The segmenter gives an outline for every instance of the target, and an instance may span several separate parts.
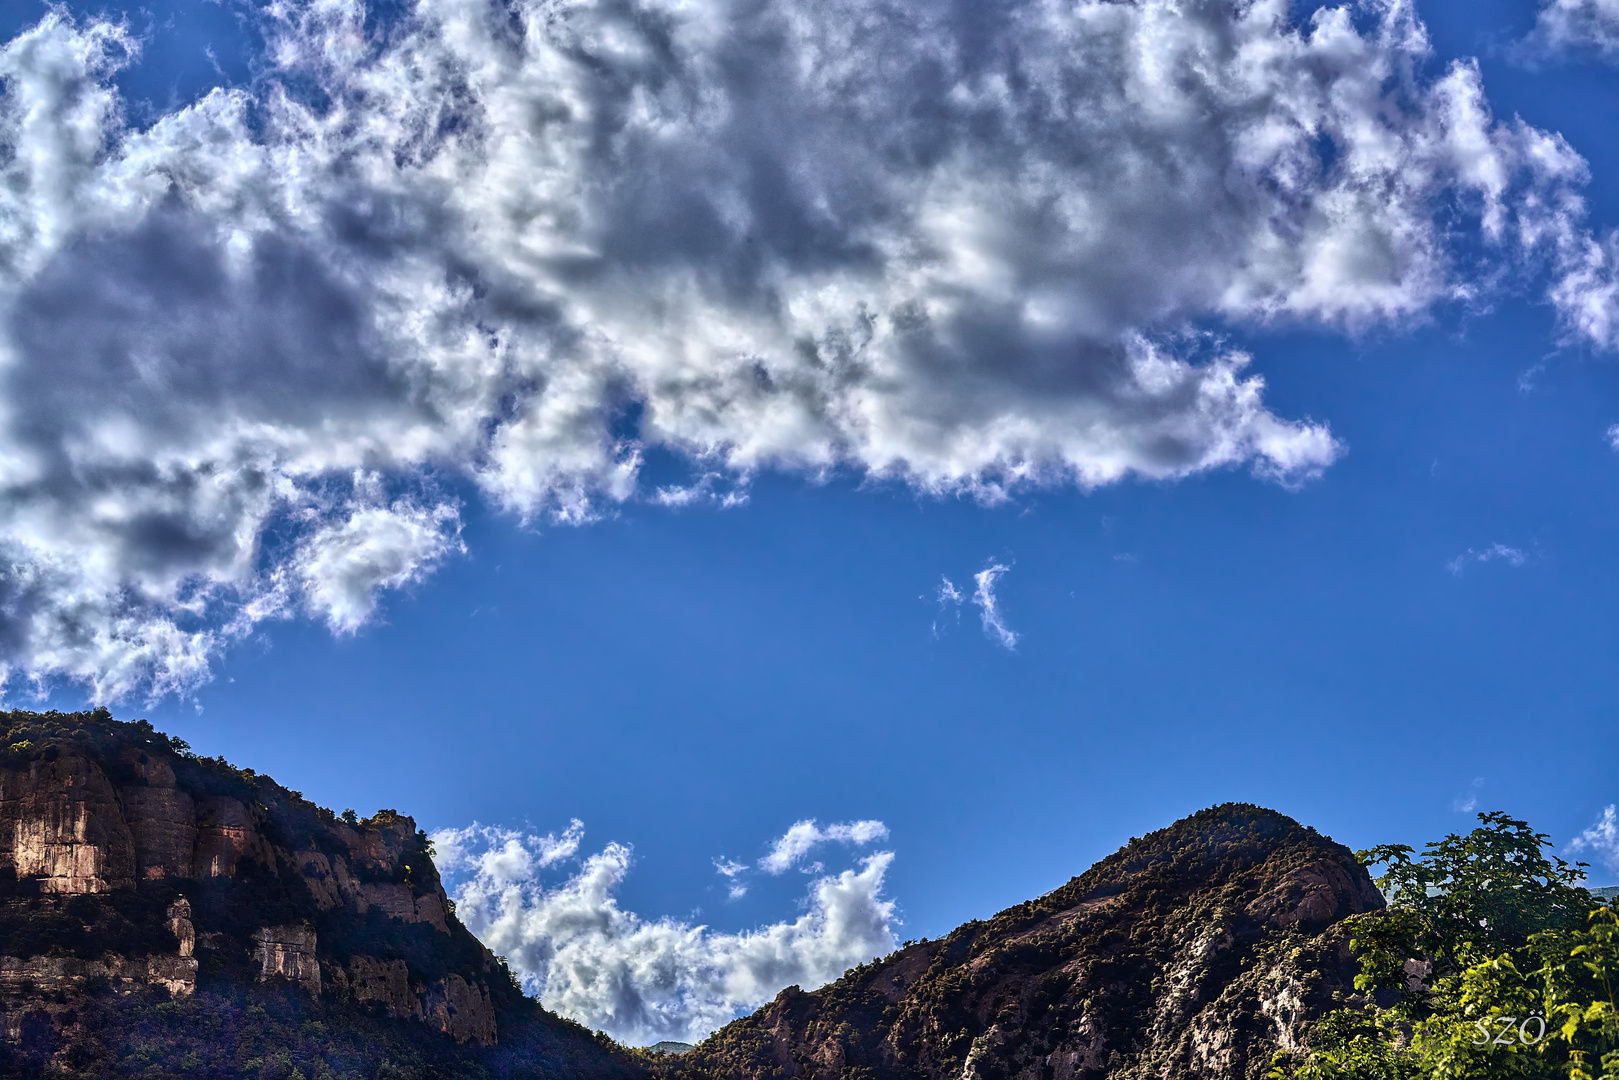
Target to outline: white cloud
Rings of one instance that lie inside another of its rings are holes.
[[[1619,872],[1619,816],[1614,805],[1609,805],[1598,819],[1569,844],[1568,851],[1573,854],[1588,854],[1611,871]]]
[[[1446,564],[1447,570],[1454,576],[1462,576],[1468,566],[1485,564],[1495,561],[1500,561],[1514,567],[1522,567],[1527,561],[1528,557],[1525,551],[1499,543],[1494,543],[1482,549],[1469,549]]]
[[[984,632],[996,640],[1009,651],[1015,648],[1019,636],[1006,625],[995,591],[997,579],[1009,571],[1007,566],[993,562],[974,577],[976,585],[972,602],[979,607]]]
[[[773,843],[768,854],[759,861],[759,867],[768,873],[778,875],[795,866],[816,847],[826,843],[833,842],[862,846],[887,838],[889,832],[883,821],[863,820],[847,823],[834,823],[822,828],[812,819],[798,821]]]
[[[709,504],[728,509],[746,505],[749,499],[744,480],[736,482],[717,473],[710,472],[702,475],[695,483],[659,486],[649,497],[649,501],[657,505],[672,508],[682,508],[698,504]]]
[[[335,630],[353,632],[371,617],[376,605],[377,589],[396,588],[421,579],[432,566],[449,552],[463,548],[452,530],[459,520],[455,507],[442,503],[427,511],[404,499],[389,505],[351,505],[345,518],[311,531],[301,543],[292,562],[293,573],[300,579],[308,606],[326,619]]]
[[[1007,626],[995,589],[997,580],[1010,570],[1008,566],[991,561],[985,568],[974,575],[974,591],[970,601],[980,609],[980,617],[985,634],[1010,651],[1016,647],[1018,635]],[[935,599],[941,611],[954,609],[959,619],[959,611],[967,598],[948,577],[943,577]],[[931,631],[935,637],[939,637],[939,623],[936,618]]]
[[[473,871],[479,879],[501,888],[531,880],[537,871],[574,857],[582,841],[584,828],[581,820],[573,819],[560,837],[555,834],[538,835],[476,824],[459,829],[441,829],[431,835],[435,850],[435,863],[444,873]]]
[[[1603,241],[1584,235],[1568,242],[1563,274],[1552,289],[1552,298],[1572,336],[1608,349],[1619,348],[1619,234],[1610,233]]]
[[[222,645],[260,621],[301,607],[348,631],[371,615],[378,590],[413,581],[460,544],[432,477],[469,485],[515,515],[589,522],[625,499],[738,501],[758,469],[851,473],[992,500],[1023,484],[1097,485],[1239,466],[1290,485],[1317,474],[1343,452],[1323,422],[1274,415],[1247,357],[1210,336],[1211,328],[1289,321],[1340,328],[1410,324],[1521,265],[1549,268],[1567,334],[1613,346],[1613,246],[1582,226],[1584,163],[1558,137],[1491,117],[1475,64],[1420,78],[1428,43],[1402,0],[1289,20],[1286,0],[1231,4],[1035,0],[989,7],[934,0],[415,0],[386,38],[370,35],[359,0],[286,0],[262,8],[270,49],[251,88],[216,91],[139,129],[126,122],[111,79],[138,49],[125,28],[54,11],[0,51],[0,675],[82,680],[97,699],[195,686]],[[639,494],[642,456],[653,447],[684,457],[700,479]],[[354,478],[378,476],[387,496],[374,501]]]
[[[1598,55],[1608,60],[1619,59],[1619,0],[1544,0],[1537,17],[1536,25],[1527,42],[1531,55],[1550,53],[1585,53]]]
[[[893,854],[881,851],[864,859],[858,867],[814,881],[805,913],[796,919],[733,935],[670,919],[648,920],[620,908],[613,894],[628,872],[632,855],[627,847],[614,843],[584,860],[577,874],[553,888],[541,883],[536,860],[523,858],[538,842],[512,833],[477,827],[433,833],[439,867],[453,883],[458,915],[495,953],[505,955],[546,1007],[635,1045],[667,1039],[694,1041],[795,984],[811,989],[838,977],[850,967],[894,949],[894,903],[881,897],[882,883]]]
[[[947,611],[953,612],[956,623],[960,618],[960,608],[965,598],[956,585],[946,576],[941,576],[941,583],[937,589],[933,598],[938,607],[941,616]],[[937,639],[940,635],[940,620],[936,616],[931,627],[932,636]]]
[[[747,865],[737,861],[722,858],[714,860],[716,871],[728,880],[728,898],[732,900],[740,899],[747,894],[749,886],[739,878],[747,869]]]

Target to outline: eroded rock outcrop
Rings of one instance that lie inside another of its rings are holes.
[[[317,934],[309,926],[276,926],[262,928],[254,934],[254,959],[260,964],[260,980],[284,979],[300,985],[313,996],[318,997],[321,990],[320,964],[317,958]]]
[[[180,897],[170,904],[166,912],[169,929],[175,935],[180,957],[194,957],[196,936],[192,921],[190,904],[184,897]]]
[[[424,995],[411,981],[408,967],[403,960],[382,960],[368,955],[350,958],[345,966],[337,969],[332,974],[339,994],[346,994],[358,1003],[380,1006],[392,1017],[421,1020],[424,1016]]]

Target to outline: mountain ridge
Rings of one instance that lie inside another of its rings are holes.
[[[1276,811],[1230,802],[1195,814],[1128,844],[1052,892],[858,968],[815,992],[789,988],[762,1009],[730,1024],[678,1059],[675,1069],[687,1076],[729,1080],[1084,1080],[1095,1078],[1260,1078],[1276,1051],[1296,1051],[1307,1042],[1312,1023],[1353,994],[1354,967],[1341,921],[1349,915],[1381,908],[1384,901],[1350,851]]]

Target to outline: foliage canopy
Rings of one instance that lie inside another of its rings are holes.
[[[1355,981],[1360,1004],[1328,1014],[1317,1031],[1314,1050],[1301,1066],[1279,1056],[1272,1077],[1305,1080],[1619,1080],[1619,1020],[1614,1001],[1619,975],[1619,912],[1578,886],[1584,867],[1545,855],[1550,840],[1521,821],[1499,812],[1479,814],[1480,826],[1467,835],[1452,834],[1426,846],[1420,857],[1407,845],[1387,845],[1356,853],[1364,865],[1386,868],[1376,882],[1391,902],[1387,910],[1353,917],[1353,943],[1362,971]]]

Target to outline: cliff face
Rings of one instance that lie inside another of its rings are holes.
[[[1355,970],[1339,920],[1384,905],[1366,872],[1347,849],[1275,812],[1233,804],[1205,811],[1132,843],[1060,889],[984,921],[967,924],[940,941],[913,944],[812,994],[790,988],[762,1010],[726,1027],[680,1059],[676,1072],[735,1080],[876,1080],[1097,1080],[1108,1078],[1258,1080],[1275,1051],[1299,1049],[1312,1023],[1350,992]]]
[[[386,810],[365,821],[345,822],[265,777],[194,755],[143,723],[121,724],[100,711],[92,714],[0,713],[8,728],[0,748],[0,1066],[6,1076],[52,1067],[86,1075],[116,1075],[125,1070],[96,1026],[140,1018],[152,1030],[211,1020],[219,1010],[254,1018],[243,1030],[261,1072],[278,1028],[251,1011],[269,1001],[289,1025],[358,1023],[371,1039],[393,1040],[395,1053],[437,1069],[464,1059],[543,1067],[547,1056],[569,1075],[621,1074],[629,1066],[582,1029],[545,1013],[522,995],[506,969],[454,918],[423,835],[411,818]],[[249,1075],[240,1061],[215,1071],[222,1075]]]

